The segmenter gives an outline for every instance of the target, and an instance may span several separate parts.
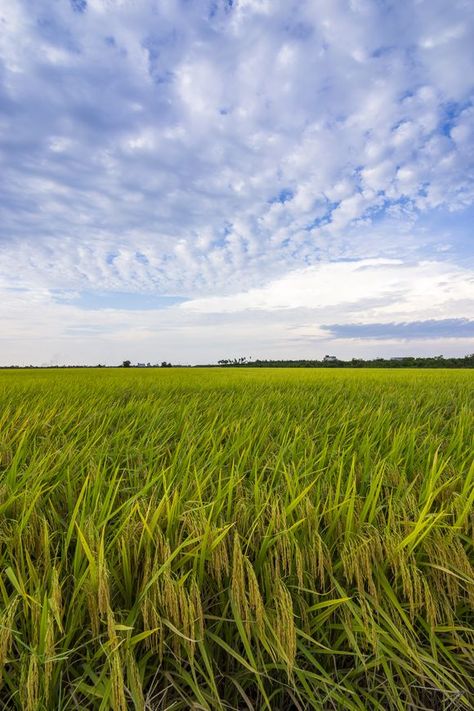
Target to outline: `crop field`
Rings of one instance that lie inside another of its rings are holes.
[[[213,709],[343,710],[474,709],[474,373],[470,371],[269,370],[235,369],[106,370],[0,371],[0,708],[27,711],[66,709]]]

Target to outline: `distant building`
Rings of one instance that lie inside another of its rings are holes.
[[[141,368],[146,367],[145,363],[137,363],[137,364],[136,368],[137,367]]]
[[[336,356],[332,355],[325,355],[323,359],[324,362],[334,362],[338,360]]]
[[[391,357],[390,360],[393,361],[402,361],[413,358],[410,356],[404,356],[402,357]]]

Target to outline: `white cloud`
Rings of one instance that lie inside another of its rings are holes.
[[[2,362],[26,364],[32,359],[37,363],[53,361],[60,363],[118,363],[126,357],[137,361],[214,362],[220,358],[242,355],[257,357],[318,357],[333,351],[341,357],[418,353],[466,354],[474,349],[474,338],[463,335],[449,339],[445,334],[461,320],[474,322],[474,270],[439,261],[406,263],[396,259],[367,259],[334,262],[293,272],[262,287],[231,296],[196,299],[171,307],[128,310],[117,308],[81,308],[79,295],[57,294],[45,290],[13,291],[4,286],[1,290],[0,319],[8,338],[2,338]],[[378,326],[375,332],[402,333],[398,338],[370,336],[370,325]],[[366,333],[366,338],[344,337],[352,325],[355,334]],[[393,324],[406,324],[407,338],[403,338],[403,329]],[[441,336],[436,336],[436,325],[439,321]],[[331,324],[339,324],[332,334]]]
[[[464,1],[427,0],[388,4],[373,0],[298,2],[256,0],[138,3],[89,0],[84,12],[73,12],[71,4],[20,0],[0,8],[0,147],[3,168],[0,178],[0,273],[9,286],[21,285],[35,293],[50,289],[102,290],[184,295],[191,298],[235,294],[234,305],[248,293],[269,294],[270,284],[279,284],[291,300],[310,298],[309,274],[328,281],[318,299],[336,289],[342,268],[330,263],[334,258],[428,260],[433,243],[453,244],[453,238],[412,229],[418,215],[463,210],[474,204],[473,59],[473,15]],[[381,290],[382,261],[362,281],[352,272],[343,273],[357,293]],[[406,280],[424,279],[420,266],[406,268]],[[412,283],[411,303],[423,298]],[[91,313],[74,313],[74,318],[88,322]]]
[[[474,318],[474,271],[444,262],[427,261],[407,264],[395,259],[368,259],[364,260],[331,262],[292,272],[262,287],[230,296],[195,299],[180,305],[180,310],[211,314],[234,313],[249,310],[272,311],[294,309],[309,309],[318,312],[318,319],[324,319],[324,310],[333,309],[331,319],[337,318],[346,323],[359,322],[362,314],[365,323],[444,318],[452,316]]]

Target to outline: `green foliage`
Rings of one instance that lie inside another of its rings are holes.
[[[343,711],[474,708],[474,462],[474,383],[470,371],[411,372],[348,370],[99,370],[72,371],[3,371],[0,375],[0,708],[30,711],[53,709],[256,709],[339,709]]]
[[[263,360],[259,359],[252,361],[245,358],[223,359],[219,360],[218,364],[223,367],[278,368],[349,368],[380,368],[399,369],[403,368],[430,369],[447,369],[474,368],[474,353],[463,357],[446,357],[441,356],[425,357],[417,357],[381,358],[369,359],[353,358],[349,360],[332,359],[314,360],[303,359],[297,360]]]

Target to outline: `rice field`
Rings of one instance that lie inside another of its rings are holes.
[[[261,369],[103,370],[0,371],[0,708],[16,710],[241,709],[376,711],[416,709],[474,709],[474,375],[472,371],[267,370]]]

